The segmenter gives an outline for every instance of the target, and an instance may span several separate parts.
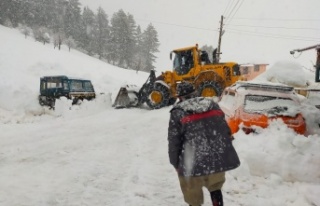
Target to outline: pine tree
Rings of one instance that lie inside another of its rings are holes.
[[[68,45],[69,53],[71,49],[72,48],[76,46],[76,44],[73,38],[72,37],[68,37],[70,38],[66,39],[66,42],[65,40],[67,47]]]
[[[134,59],[134,53],[136,46],[135,40],[136,25],[132,15],[126,15],[123,10],[119,10],[119,11],[115,13],[112,17],[111,21],[110,38],[110,51],[111,51],[109,55],[111,60],[119,66],[125,68],[131,67]]]
[[[66,35],[67,39],[70,35],[71,36],[77,41],[80,40],[80,32],[81,14],[81,10],[79,0],[69,0],[68,4],[67,4],[65,13],[64,18],[64,31]]]
[[[20,20],[19,11],[21,7],[21,1],[17,0],[1,0],[0,3],[0,23],[6,26],[15,27],[17,27]]]
[[[143,40],[142,38],[143,49],[142,51],[145,58],[145,64],[143,70],[145,71],[149,71],[155,68],[156,67],[152,64],[155,62],[156,56],[153,54],[159,51],[158,49],[159,45],[158,36],[157,32],[153,26],[152,24],[149,24],[147,28],[143,33]]]
[[[134,64],[133,69],[138,71],[145,67],[145,60],[143,52],[143,48],[142,35],[141,27],[139,26],[137,26],[136,33],[136,48],[135,55],[136,53],[134,60]]]
[[[35,26],[33,24],[35,16],[35,12],[34,11],[35,7],[35,3],[34,0],[24,0],[26,1],[21,1],[21,9],[19,11],[21,18],[19,23],[20,23],[29,27]]]
[[[94,36],[93,27],[95,20],[95,15],[93,11],[88,7],[85,7],[83,11],[81,24],[80,29],[80,38],[79,40],[80,44],[79,46],[88,52],[89,55],[93,55],[94,53]]]
[[[68,2],[65,0],[54,0],[55,4],[51,6],[54,11],[53,18],[51,22],[51,27],[54,33],[59,33],[65,35],[64,28],[65,28],[64,21],[64,17],[66,9]]]
[[[46,27],[48,26],[48,22],[47,11],[48,13],[47,4],[46,0],[35,0],[33,3],[33,12],[34,18],[32,24],[33,27]]]
[[[50,36],[48,31],[46,27],[38,27],[40,28],[35,28],[33,31],[34,36],[35,40],[41,42],[45,45],[46,43],[50,43]]]
[[[137,29],[136,23],[134,19],[133,15],[129,14],[127,15],[128,25],[128,41],[127,41],[125,57],[126,64],[129,68],[133,68],[134,64],[134,58],[136,50],[137,32],[136,27]]]
[[[110,33],[109,26],[108,17],[104,10],[100,7],[99,6],[97,13],[95,23],[95,30],[94,28],[95,37],[94,42],[95,40],[95,50],[99,57],[99,59],[102,59],[102,57],[107,57],[106,52],[108,49],[108,45],[109,31]]]
[[[147,71],[154,68],[153,64],[156,58],[154,53],[158,51],[158,44],[157,33],[152,25],[149,25],[145,32],[141,32],[141,27],[136,25],[133,15],[126,13],[121,9],[112,15],[109,26],[108,16],[102,8],[98,8],[96,16],[93,11],[86,7],[81,11],[79,0],[0,0],[0,24],[12,27],[19,26],[20,30],[26,37],[31,34],[30,30],[32,29],[34,38],[43,43],[49,43],[52,37],[54,48],[60,48],[63,43],[68,45],[69,49],[72,47],[77,47],[92,56],[96,55],[101,59],[107,59],[108,62],[124,68],[128,68]]]

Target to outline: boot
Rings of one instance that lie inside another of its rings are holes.
[[[221,190],[218,190],[210,192],[210,194],[213,206],[223,206],[223,198]]]

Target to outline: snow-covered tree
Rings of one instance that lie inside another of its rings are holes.
[[[67,38],[70,36],[72,36],[76,41],[80,39],[80,34],[81,14],[81,10],[79,0],[69,0],[69,1],[66,7],[64,18],[64,30]]]
[[[70,49],[76,47],[76,44],[73,38],[71,37],[69,37],[69,38],[65,40],[65,42],[68,47],[69,51],[72,50]]]
[[[144,65],[143,70],[146,71],[150,71],[150,70],[155,68],[156,67],[152,64],[155,62],[156,57],[154,54],[160,50],[158,50],[159,44],[158,36],[157,32],[152,24],[149,24],[147,28],[143,33],[142,38],[142,52],[144,59]]]
[[[21,25],[20,24],[19,29],[21,32],[22,33],[25,35],[25,39],[26,38],[32,33],[32,29],[31,28],[26,26],[27,25]]]
[[[102,59],[102,57],[106,57],[106,52],[108,49],[108,40],[110,31],[108,17],[104,10],[100,7],[99,6],[97,13],[95,21],[95,27],[94,31],[95,37],[94,41],[95,43],[95,50],[99,57],[99,59]]]
[[[142,35],[141,27],[139,26],[137,26],[136,33],[136,47],[135,56],[133,64],[133,69],[138,71],[145,67],[145,60],[143,52],[143,48]]]
[[[19,11],[21,8],[21,1],[15,0],[1,0],[0,3],[0,24],[2,24],[9,27],[17,27],[19,23],[20,18]]]
[[[46,43],[50,43],[50,36],[48,31],[47,28],[43,27],[39,27],[41,28],[35,28],[33,31],[34,36],[35,40],[41,42],[45,45]]]
[[[53,39],[54,48],[58,47],[59,51],[61,49],[61,45],[62,45],[65,39],[65,36],[63,32],[58,32],[54,34]]]
[[[110,38],[110,49],[109,58],[115,63],[119,66],[126,68],[130,67],[133,60],[134,53],[135,49],[135,37],[136,25],[132,15],[130,14],[126,15],[123,10],[119,10],[119,11],[115,13],[112,17],[111,21]]]
[[[97,55],[101,59],[107,59],[108,62],[124,68],[150,70],[155,59],[153,47],[145,42],[150,42],[148,38],[155,37],[157,42],[157,34],[148,28],[148,30],[142,33],[140,26],[136,25],[133,15],[126,13],[121,9],[113,15],[109,23],[108,16],[101,6],[99,7],[96,15],[89,7],[85,7],[81,12],[81,5],[78,0],[0,0],[0,24],[10,27],[17,27],[19,24],[21,32],[27,37],[31,33],[29,28],[33,28],[34,38],[39,41],[45,44],[50,42],[50,36],[51,34],[54,47],[60,48],[63,43],[67,44],[66,40],[69,39],[70,45],[75,46],[88,54],[93,56]]]
[[[55,2],[54,6],[53,4],[51,9],[55,10],[54,11],[54,14],[51,21],[50,22],[50,26],[49,28],[55,33],[62,33],[65,35],[64,27],[65,28],[64,22],[64,18],[66,9],[68,2],[65,0],[55,0]]]
[[[94,35],[93,28],[95,20],[95,15],[93,11],[88,7],[85,7],[83,11],[81,24],[80,29],[80,33],[79,46],[88,52],[89,55],[93,55],[94,53]]]

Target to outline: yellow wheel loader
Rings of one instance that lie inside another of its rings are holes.
[[[154,69],[150,71],[150,75],[146,83],[142,86],[140,90],[129,88],[131,87],[122,87],[119,92],[114,102],[113,106],[117,108],[130,107],[134,107],[139,106],[145,103],[152,109],[158,109],[162,107],[174,104],[176,100],[176,91],[177,85],[183,81],[191,82],[194,86],[197,92],[197,96],[209,97],[220,96],[224,88],[233,84],[237,81],[242,79],[239,65],[234,62],[230,62],[220,63],[214,60],[210,62],[207,52],[199,50],[197,45],[193,46],[174,50],[170,53],[170,59],[173,63],[173,70],[163,72],[160,76],[156,77]]]

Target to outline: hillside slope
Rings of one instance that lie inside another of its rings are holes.
[[[0,109],[6,112],[31,112],[38,114],[41,109],[38,104],[37,99],[39,92],[39,82],[41,76],[58,75],[64,75],[91,80],[97,93],[114,94],[119,90],[120,86],[127,84],[135,84],[140,87],[147,78],[148,74],[144,72],[137,72],[116,67],[82,53],[75,50],[68,51],[67,47],[62,47],[61,51],[54,49],[52,44],[48,44],[44,45],[39,42],[35,42],[32,37],[24,38],[24,36],[16,30],[0,26],[0,38],[2,42],[0,50]]]

